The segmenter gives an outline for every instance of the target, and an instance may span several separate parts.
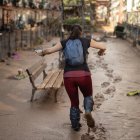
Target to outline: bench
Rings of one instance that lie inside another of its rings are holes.
[[[47,66],[47,64],[46,64],[44,59],[40,60],[40,61],[36,63],[32,66],[30,68],[26,69],[26,71],[29,77],[30,81],[32,85],[32,95],[30,100],[32,103],[34,96],[34,95],[37,89],[38,90],[45,90],[50,89],[47,91],[52,91],[53,89],[55,96],[55,102],[57,102],[57,92],[59,88],[63,85],[63,70],[58,69],[58,70],[51,71],[46,73],[45,69]],[[35,82],[35,81],[42,73],[43,75],[43,79],[41,83],[37,85]]]

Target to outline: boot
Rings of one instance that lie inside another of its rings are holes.
[[[94,128],[95,126],[95,122],[94,118],[93,118],[91,113],[90,112],[86,112],[85,115],[86,121],[87,119],[87,126],[91,128]]]
[[[87,126],[91,128],[94,128],[95,126],[95,122],[93,117],[92,116],[91,111],[93,110],[93,106],[94,104],[92,96],[88,96],[84,98],[84,105],[85,113],[85,117],[87,121]]]
[[[79,131],[81,126],[80,122],[79,124],[80,118],[80,110],[78,108],[72,107],[70,109],[70,118],[72,127],[75,131]]]

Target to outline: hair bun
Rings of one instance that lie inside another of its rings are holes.
[[[74,26],[73,24],[71,31],[72,29],[72,31],[77,29],[81,31],[82,33],[82,28],[79,24],[75,24]]]

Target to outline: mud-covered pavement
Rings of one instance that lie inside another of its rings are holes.
[[[28,67],[33,63],[37,62],[41,58],[36,55],[34,51],[21,51],[18,58],[12,59],[10,61],[10,66],[5,63],[0,63],[0,133],[0,140],[140,140],[140,96],[126,96],[127,92],[135,90],[140,89],[140,52],[131,47],[131,44],[123,40],[119,39],[112,38],[108,38],[105,44],[107,47],[107,51],[105,56],[101,57],[97,56],[97,50],[93,49],[89,49],[89,54],[88,63],[91,70],[93,80],[94,96],[95,103],[93,115],[96,121],[96,128],[91,131],[90,135],[87,135],[87,128],[83,113],[81,116],[81,121],[82,127],[80,132],[74,132],[71,128],[69,118],[69,108],[70,104],[69,99],[64,88],[59,91],[58,98],[58,103],[54,103],[53,95],[49,95],[41,91],[35,94],[35,100],[32,104],[29,101],[31,94],[31,85],[27,76],[25,79],[20,80],[16,80],[11,77],[17,74],[17,70],[21,67],[24,71]],[[58,52],[45,57],[48,66],[47,70],[51,70],[57,68],[58,64]],[[83,98],[80,93],[80,107],[83,111]],[[42,77],[41,77],[36,81],[39,82]],[[50,42],[52,45],[55,41]]]

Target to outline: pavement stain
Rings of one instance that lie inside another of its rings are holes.
[[[12,106],[0,101],[0,111],[16,111],[16,108]]]
[[[18,102],[23,103],[28,101],[24,99],[23,98],[13,94],[8,94],[7,96],[11,99]]]
[[[99,124],[94,127],[96,128],[93,128],[91,132],[89,133],[91,134],[89,134],[85,133],[87,134],[82,134],[81,139],[82,140],[107,140],[106,132],[107,130],[101,125],[103,124]]]
[[[101,85],[102,88],[105,88],[109,86],[110,84],[110,82],[103,82]]]
[[[43,139],[46,140],[52,139],[54,140],[58,139],[63,140],[105,140],[118,140],[119,137],[122,140],[139,140],[140,136],[138,132],[140,127],[139,122],[140,122],[139,115],[140,114],[138,106],[140,106],[138,97],[134,98],[134,97],[129,98],[125,96],[129,90],[138,88],[140,82],[138,77],[140,73],[138,72],[139,66],[139,57],[137,57],[127,43],[121,40],[109,39],[107,43],[108,50],[106,56],[100,57],[97,55],[95,50],[91,51],[91,55],[89,58],[89,66],[93,73],[93,82],[98,86],[95,86],[94,98],[95,104],[93,113],[96,121],[96,132],[92,131],[89,136],[86,134],[87,128],[85,120],[81,118],[82,127],[80,132],[76,133],[71,130],[71,126],[69,122],[69,100],[67,96],[65,91],[61,95],[59,99],[59,103],[54,105],[53,100],[47,97],[43,100],[44,97],[37,97],[37,99],[34,103],[24,102],[25,99],[28,100],[31,94],[31,86],[27,86],[29,83],[29,79],[25,79],[25,81],[14,81],[14,83],[18,82],[19,85],[18,90],[19,96],[14,93],[18,91],[16,90],[16,86],[12,89],[12,93],[6,92],[9,88],[4,86],[3,82],[7,84],[9,82],[13,83],[12,79],[4,79],[8,75],[16,73],[18,68],[21,68],[22,65],[24,69],[29,66],[40,58],[32,52],[24,51],[26,52],[21,52],[21,56],[25,61],[20,64],[20,61],[11,62],[11,65],[8,66],[3,63],[1,69],[1,78],[2,86],[0,90],[1,96],[3,96],[6,101],[10,99],[11,102],[16,102],[16,105],[20,104],[19,105],[18,109],[21,108],[21,114],[17,111],[14,103],[14,107],[4,102],[2,97],[0,103],[0,111],[3,111],[7,113],[0,113],[1,116],[8,114],[9,111],[17,113],[17,120],[12,121],[6,117],[1,117],[3,122],[9,123],[9,126],[1,125],[0,130],[3,130],[4,127],[8,127],[6,133],[3,133],[3,140],[9,139],[14,140],[18,137],[22,140],[26,138],[26,140],[34,139],[37,140]],[[45,58],[48,63],[48,69],[52,69],[56,67],[57,63],[56,54],[53,55],[45,56]],[[24,123],[17,129],[10,129],[10,125],[16,123],[16,121],[20,122],[24,121],[26,116],[26,127]],[[134,73],[134,69],[138,69],[136,70],[137,75],[133,74],[133,76],[130,74]],[[133,58],[131,63],[125,59],[130,60],[128,57]],[[10,134],[17,132],[17,133],[10,138]],[[127,51],[129,55],[124,55],[122,54]],[[132,131],[126,133],[125,129],[130,131],[130,127]],[[101,77],[94,78],[97,75],[101,75]],[[24,95],[24,98],[20,98],[20,95]],[[11,88],[15,84],[11,84]],[[21,86],[23,90],[20,91]],[[116,45],[117,42],[120,45]],[[103,92],[106,91],[106,94]],[[26,134],[21,133],[25,132]],[[18,130],[20,127],[20,131]],[[107,135],[109,132],[109,136]],[[1,89],[6,88],[3,90]]]

